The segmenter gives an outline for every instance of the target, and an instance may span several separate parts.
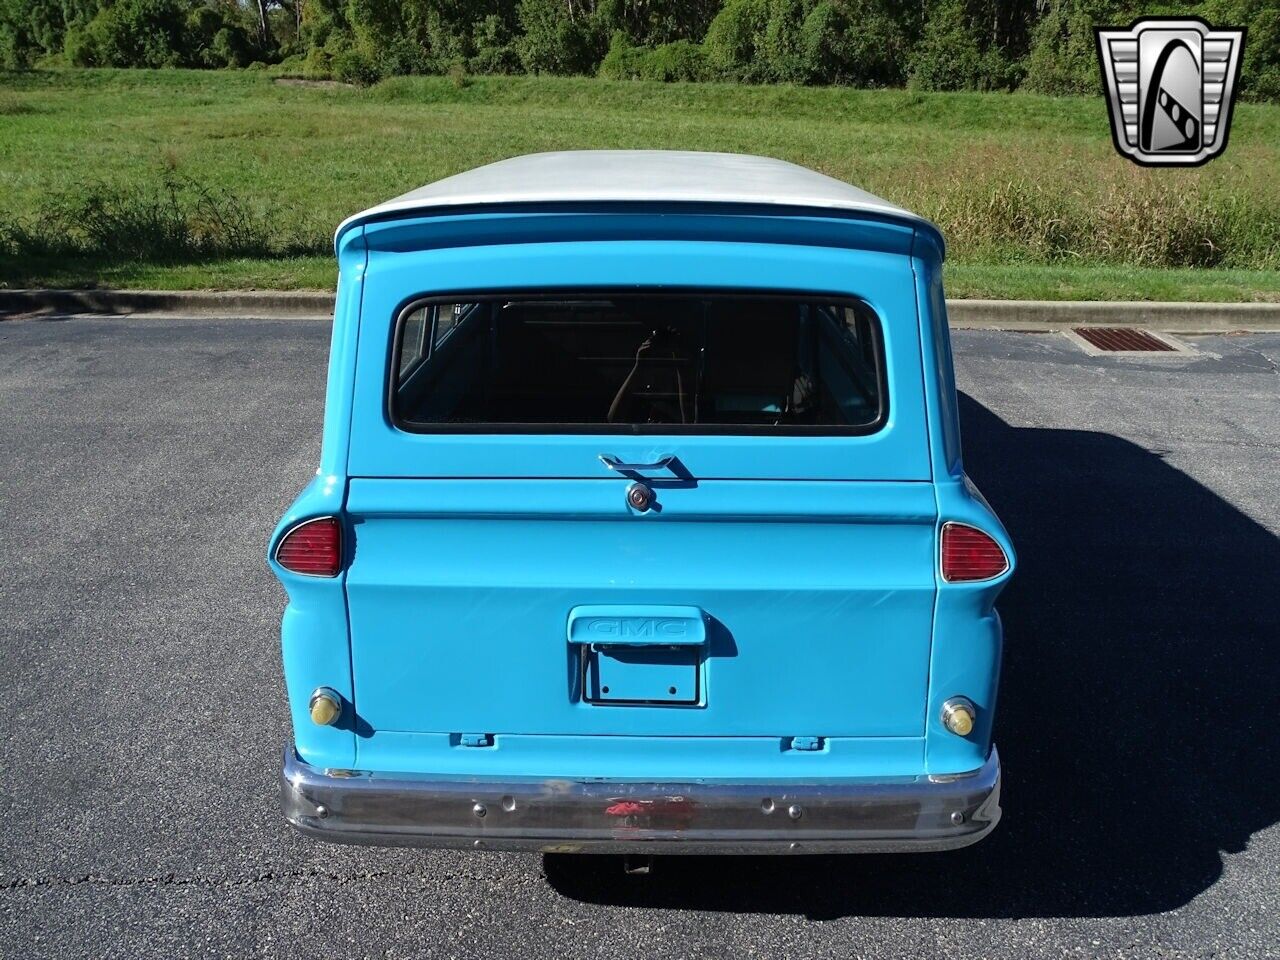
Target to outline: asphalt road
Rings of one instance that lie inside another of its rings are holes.
[[[0,322],[0,957],[223,955],[561,957],[933,956],[964,957],[1263,957],[1280,955],[1280,495],[1280,335],[1201,338],[1198,357],[1091,358],[1060,336],[969,332],[956,335],[968,469],[1011,528],[1023,564],[1002,605],[1008,638],[998,739],[1005,764],[1005,820],[989,841],[955,854],[884,857],[661,861],[648,879],[624,876],[615,860],[328,847],[292,835],[277,816],[276,775],[287,728],[275,631],[284,596],[262,562],[267,532],[316,465],[328,329],[308,322],[70,320]]]

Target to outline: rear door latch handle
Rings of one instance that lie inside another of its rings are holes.
[[[598,458],[608,469],[621,473],[635,473],[643,471],[651,471],[671,468],[676,459],[675,455],[663,455],[653,462],[647,463],[627,463],[614,456],[606,454],[600,454]]]

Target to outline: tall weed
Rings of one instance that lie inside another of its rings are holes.
[[[30,114],[36,112],[30,103],[16,94],[0,91],[0,116],[14,116]]]
[[[1280,190],[1265,186],[1245,192],[1197,173],[1117,169],[1091,179],[1074,180],[1071,165],[1044,168],[1036,177],[993,156],[975,155],[953,165],[945,180],[937,177],[937,165],[921,166],[914,177],[895,178],[893,198],[940,225],[953,260],[972,263],[1099,264],[1140,267],[1280,268]],[[54,195],[26,219],[0,218],[0,255],[33,258],[80,258],[100,261],[172,264],[243,258],[268,259],[330,253],[329,225],[251,204],[237,194],[211,188],[166,168],[156,180],[133,186],[92,183]]]
[[[964,170],[943,184],[933,180],[911,184],[902,197],[906,204],[940,225],[953,256],[964,261],[1055,263],[1071,262],[1149,267],[1230,267],[1265,269],[1280,267],[1280,206],[1218,186],[1195,173],[1162,171],[1124,170],[1099,178],[1074,183],[1064,171],[1044,171],[1039,177],[997,168]]]
[[[306,235],[281,235],[270,212],[258,210],[230,192],[215,190],[167,170],[159,181],[124,187],[105,183],[92,183],[52,196],[31,218],[0,220],[0,250],[12,256],[56,257],[75,256],[112,261],[175,263],[227,258],[273,258],[328,251],[324,232],[307,231]]]

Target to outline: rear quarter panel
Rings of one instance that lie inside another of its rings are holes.
[[[946,583],[938,570],[926,729],[926,766],[930,773],[948,773],[975,769],[985,762],[991,746],[1003,644],[1002,625],[993,604],[1012,574],[1017,561],[1011,540],[999,518],[964,473],[953,359],[942,282],[942,253],[929,236],[918,236],[913,258],[920,321],[925,395],[930,426],[930,442],[935,495],[938,506],[938,535],[944,522],[955,521],[979,527],[998,541],[1010,563],[1004,574],[992,580],[970,583]],[[942,724],[942,704],[951,696],[967,696],[978,708],[974,731],[964,738],[951,734]]]
[[[361,299],[364,291],[365,250],[362,236],[356,231],[345,236],[339,252],[339,278],[328,368],[321,459],[314,479],[307,484],[272,533],[268,550],[268,564],[284,586],[288,599],[281,626],[283,668],[297,751],[306,762],[323,767],[353,767],[355,760],[354,714],[348,709],[337,726],[316,726],[307,714],[310,695],[317,686],[330,686],[352,704],[353,690],[344,573],[331,579],[290,573],[274,561],[279,540],[296,525],[315,516],[342,515],[347,493],[347,457]]]

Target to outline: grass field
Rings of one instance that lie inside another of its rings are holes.
[[[639,83],[557,78],[397,78],[368,89],[282,85],[263,72],[59,71],[0,75],[0,285],[186,288],[326,288],[334,277],[328,249],[333,226],[349,213],[439,177],[514,154],[573,147],[679,148],[761,153],[789,159],[865,187],[937,221],[949,240],[948,291],[959,296],[1101,299],[1280,300],[1280,106],[1239,105],[1227,153],[1200,170],[1140,170],[1114,154],[1102,98]]]

